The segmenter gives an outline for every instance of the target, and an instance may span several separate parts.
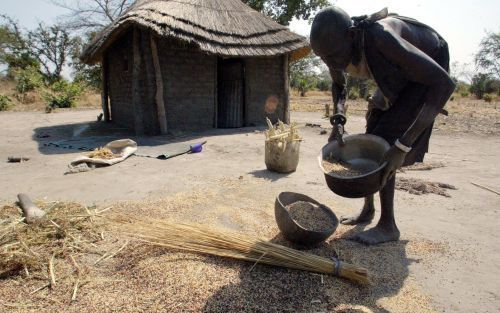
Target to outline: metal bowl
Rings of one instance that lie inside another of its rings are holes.
[[[302,194],[290,192],[282,192],[277,196],[275,203],[275,218],[281,232],[286,239],[294,243],[306,246],[314,246],[324,241],[334,233],[339,223],[338,219],[331,209],[326,206],[307,196]],[[306,201],[322,207],[329,216],[330,216],[332,224],[331,228],[327,231],[322,232],[306,229],[293,220],[286,206],[287,206],[298,201]]]
[[[357,134],[343,137],[345,144],[340,147],[337,141],[333,141],[325,145],[322,149],[318,159],[320,168],[322,169],[328,186],[334,193],[347,198],[359,198],[374,194],[381,189],[382,169],[386,166],[386,162],[382,163],[385,153],[389,150],[390,146],[383,138],[373,135],[367,134]],[[355,169],[366,173],[362,175],[349,177],[341,176],[327,171],[326,172],[321,161],[333,158],[348,163]]]

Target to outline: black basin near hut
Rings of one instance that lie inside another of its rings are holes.
[[[344,136],[344,145],[340,146],[336,140],[330,142],[323,147],[318,158],[320,168],[323,170],[326,182],[331,191],[341,196],[349,198],[356,198],[365,197],[374,194],[382,188],[382,171],[387,163],[382,161],[386,152],[390,149],[390,145],[381,137],[369,134],[356,134]],[[352,167],[366,173],[361,175],[348,177],[337,175],[332,172],[328,172],[324,169],[322,161],[330,159],[338,160],[352,165]]]
[[[305,195],[292,192],[282,192],[277,196],[275,203],[275,217],[278,227],[285,238],[291,242],[306,246],[314,246],[324,241],[334,233],[338,226],[339,222],[336,216],[330,208]],[[286,207],[291,204],[298,201],[302,201],[309,202],[322,207],[330,217],[332,223],[331,228],[327,231],[322,232],[306,229],[294,221]]]

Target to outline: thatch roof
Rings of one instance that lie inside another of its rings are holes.
[[[139,0],[119,18],[103,30],[91,44],[86,48],[81,57],[85,63],[95,63],[100,61],[103,52],[122,34],[133,25],[152,30],[159,36],[176,38],[187,42],[196,44],[202,51],[212,54],[229,57],[269,56],[283,54],[291,54],[291,59],[298,59],[308,54],[310,50],[307,39],[296,34],[238,0]]]

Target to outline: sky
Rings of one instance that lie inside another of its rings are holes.
[[[474,1],[454,0],[337,0],[332,2],[353,16],[373,13],[385,7],[391,12],[415,18],[437,30],[448,42],[452,62],[457,61],[461,63],[472,63],[474,53],[478,52],[480,40],[485,36],[485,31],[500,32],[500,0],[478,0]],[[36,27],[38,22],[50,23],[55,22],[57,16],[66,13],[65,10],[54,5],[48,0],[0,0],[0,13],[6,14],[17,19],[23,26],[29,29]],[[290,25],[291,30],[303,35],[309,35],[310,26],[307,21],[294,21]]]
[[[351,16],[355,16],[374,13],[386,7],[393,13],[414,18],[430,26],[440,33],[443,38],[448,42],[450,53],[451,62],[457,61],[461,63],[473,63],[473,56],[479,49],[480,40],[485,36],[485,31],[500,32],[500,0],[479,0],[473,1],[453,0],[338,0],[333,3],[344,10]],[[308,35],[310,31],[310,26],[307,21],[295,21],[290,24],[290,29],[302,35]]]
[[[67,13],[67,11],[54,5],[48,0],[0,0],[0,13],[5,14],[18,20],[21,25],[29,29],[36,27],[39,21],[49,24],[55,22],[56,16]]]

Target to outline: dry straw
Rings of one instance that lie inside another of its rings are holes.
[[[121,157],[121,155],[119,154],[115,154],[108,148],[98,148],[100,149],[96,149],[87,154],[88,157],[90,158],[107,159],[111,159]]]
[[[278,123],[275,127],[269,119],[270,118],[266,118],[268,129],[264,132],[266,137],[266,150],[268,150],[271,155],[276,151],[271,147],[277,147],[278,150],[285,152],[288,144],[295,142],[302,141],[302,139],[299,134],[296,123],[292,123],[291,125],[287,125],[278,119]]]
[[[13,207],[3,207],[5,211],[12,211],[13,215],[0,216],[0,277],[14,275],[23,270],[28,277],[30,272],[37,272],[48,270],[50,286],[55,286],[56,280],[56,259],[64,259],[68,256],[85,253],[93,254],[97,251],[95,243],[102,240],[99,234],[104,226],[104,221],[99,219],[106,210],[89,209],[80,205],[71,203],[55,203],[51,205],[43,205],[46,214],[42,220],[31,224],[26,224],[23,218],[13,217],[19,212]]]
[[[267,241],[252,238],[235,233],[215,229],[200,225],[178,223],[156,219],[132,219],[128,220],[117,218],[117,230],[147,243],[174,249],[237,259],[276,266],[319,273],[329,274],[348,279],[361,284],[365,284],[369,282],[368,274],[366,269],[342,262],[336,259],[330,259],[290,248]]]
[[[166,1],[143,0],[136,2],[125,12],[97,35],[95,39],[82,54],[82,61],[89,63],[95,63],[99,61],[107,49],[132,26],[137,26],[142,29],[150,31],[161,38],[173,38],[197,46],[200,50],[209,54],[231,57],[260,57],[290,54],[291,60],[297,60],[309,54],[310,50],[309,44],[306,38],[289,31],[287,27],[281,25],[240,1],[230,0],[188,0]]]

